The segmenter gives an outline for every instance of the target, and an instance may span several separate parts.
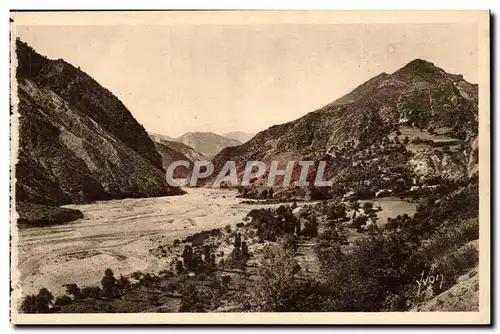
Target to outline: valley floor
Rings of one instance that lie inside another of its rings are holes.
[[[57,295],[65,292],[63,284],[74,283],[81,285],[99,285],[104,268],[110,267],[118,273],[128,275],[135,271],[156,272],[166,267],[168,258],[159,258],[148,251],[162,243],[171,242],[197,232],[239,223],[249,211],[260,206],[240,204],[234,191],[218,189],[195,189],[191,188],[186,195],[152,198],[114,200],[83,205],[69,205],[65,207],[79,209],[85,217],[70,224],[41,228],[20,229],[17,248],[18,256],[18,289],[22,289],[22,295],[35,293],[43,286]]]
[[[85,217],[70,224],[41,228],[23,229],[19,231],[18,250],[18,268],[19,272],[17,288],[25,295],[35,293],[43,287],[56,294],[63,294],[65,290],[62,284],[75,283],[79,285],[99,285],[104,269],[110,267],[116,272],[125,276],[137,271],[150,272],[157,272],[169,266],[170,256],[160,257],[149,251],[157,248],[159,244],[172,243],[174,239],[182,239],[197,232],[240,223],[250,210],[262,207],[269,207],[278,205],[240,204],[241,199],[236,198],[237,192],[230,190],[203,188],[189,188],[186,195],[152,198],[114,200],[83,205],[69,205],[65,207],[81,210]],[[395,198],[375,199],[375,205],[380,205],[383,209],[379,214],[379,224],[385,224],[387,217],[393,217],[404,213],[413,214],[416,205]],[[317,266],[306,255],[308,265]]]

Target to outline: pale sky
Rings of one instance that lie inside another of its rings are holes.
[[[181,25],[62,26],[17,26],[17,35],[38,52],[53,59],[61,58],[80,68],[117,96],[148,131],[174,136],[178,136],[188,131],[209,131],[220,133],[234,131],[257,132],[274,125],[294,120],[340,97],[368,79],[382,72],[391,73],[415,58],[425,59],[451,73],[462,74],[466,80],[476,84],[478,55],[476,26],[471,24],[434,25],[398,24],[385,25],[341,24]]]

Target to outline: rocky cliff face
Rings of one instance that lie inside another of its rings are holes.
[[[240,171],[248,160],[268,161],[273,160],[319,160],[334,152],[342,152],[343,156],[347,157],[362,149],[380,144],[392,133],[404,126],[432,132],[437,128],[447,132],[452,136],[460,139],[477,137],[478,103],[477,97],[478,87],[466,81],[459,75],[450,74],[426,61],[417,59],[392,74],[383,73],[371,79],[343,97],[319,109],[291,122],[273,126],[259,133],[249,141],[239,146],[225,148],[213,158],[216,174],[227,160],[235,160]],[[456,172],[463,174],[463,166],[469,164],[469,169],[474,168],[474,163],[461,162],[456,164],[460,170]],[[439,163],[451,166],[450,159],[438,157]],[[212,181],[213,177],[204,181],[208,183]],[[350,144],[346,151],[346,143]]]
[[[183,193],[180,189],[167,186],[160,156],[157,152],[153,143],[143,128],[133,117],[124,105],[110,92],[101,86],[88,75],[62,60],[50,60],[38,54],[26,44],[18,40],[16,44],[18,63],[16,74],[18,84],[19,142],[18,160],[15,171],[16,179],[16,200],[39,204],[58,205],[73,203],[87,203],[91,201],[131,197],[141,197],[171,195]]]

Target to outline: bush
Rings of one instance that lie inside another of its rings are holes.
[[[210,300],[211,296],[205,291],[197,287],[194,283],[189,281],[184,281],[181,285],[179,290],[182,296],[181,305],[178,312],[207,312],[210,306]]]
[[[280,239],[280,243],[283,248],[293,253],[297,251],[298,245],[298,237],[294,235],[285,235],[284,237]]]
[[[223,275],[221,279],[221,286],[223,290],[223,291],[227,291],[229,289],[229,285],[232,281],[232,280],[231,276],[227,275]]]
[[[21,307],[20,308],[22,313],[26,313],[30,314],[37,313],[41,313],[43,312],[38,312],[37,303],[37,299],[36,295],[28,295],[22,299]]]
[[[240,248],[241,244],[241,234],[239,233],[237,234],[236,234],[234,243],[234,247],[236,248]]]
[[[307,237],[316,237],[318,234],[318,224],[316,216],[312,215],[311,215],[304,225],[304,227],[301,232],[301,235],[303,235]]]
[[[60,306],[69,305],[73,303],[73,301],[69,296],[65,295],[57,297],[54,303],[55,306]]]
[[[152,275],[148,273],[144,275],[139,282],[139,284],[149,289],[149,288],[156,287],[158,284],[160,280],[156,275]]]
[[[374,206],[373,203],[374,202],[364,202],[363,205],[363,209],[366,214],[368,214],[372,211]]]
[[[310,186],[308,189],[311,201],[312,200],[323,200],[330,199],[332,196],[330,192],[331,188],[332,187],[324,187],[326,186],[320,187]]]
[[[80,288],[74,283],[70,283],[72,284],[66,284],[62,285],[66,288],[66,293],[71,296],[73,296],[74,299],[82,299],[83,297]]]
[[[327,218],[330,220],[345,219],[347,214],[345,205],[341,203],[336,203],[328,207]]]
[[[171,282],[167,284],[167,286],[162,289],[165,293],[169,293],[173,295],[174,295],[177,290],[179,289],[179,285],[177,283]]]
[[[431,236],[429,241],[425,248],[431,257],[435,258],[442,255],[452,246],[456,248],[461,246],[471,241],[479,239],[479,221],[477,217],[472,219],[462,219],[446,224],[439,229]]]
[[[365,226],[367,222],[367,218],[368,219],[366,215],[359,215],[353,219],[352,226],[354,228],[359,232],[362,231],[362,226]]]
[[[264,249],[264,256],[261,267],[259,269],[259,275],[260,279],[256,282],[256,286],[253,290],[252,300],[253,308],[257,311],[281,312],[290,310],[289,303],[289,296],[292,291],[296,290],[296,282],[295,277],[301,269],[291,253],[280,246],[266,246]]]
[[[250,257],[250,255],[247,243],[244,240],[241,245],[241,255],[243,260],[247,261]]]
[[[108,267],[105,271],[105,275],[101,281],[102,287],[101,297],[108,298],[108,299],[120,297],[119,296],[118,288],[116,283],[117,281],[112,270]]]
[[[122,276],[124,275],[120,275],[120,277],[117,282],[117,285],[118,289],[123,290],[125,290],[129,288],[130,286],[130,281],[126,278]]]
[[[178,274],[182,274],[184,271],[184,266],[182,261],[178,260],[177,260],[175,268],[176,268],[177,275]]]
[[[363,312],[373,312],[387,310],[387,299],[389,295],[398,294],[402,291],[402,287],[408,284],[414,284],[414,279],[423,269],[420,261],[411,259],[411,254],[415,254],[418,246],[408,241],[401,235],[394,233],[384,234],[374,234],[362,239],[350,250],[348,254],[344,254],[339,246],[332,247],[325,243],[323,247],[316,249],[321,265],[322,272],[325,276],[327,286],[331,293],[328,305],[328,311],[346,312],[350,311]]]
[[[95,300],[99,300],[101,295],[101,288],[97,286],[91,286],[89,287],[84,287],[82,290],[82,297],[85,298],[91,298]]]
[[[476,266],[479,261],[479,256],[477,248],[470,244],[468,244],[458,249],[451,251],[434,265],[434,272],[444,276],[444,282],[442,286],[436,284],[432,286],[435,293],[436,294],[446,290],[456,283],[457,278],[465,273],[470,269]]]
[[[132,278],[136,280],[140,280],[140,279],[142,276],[143,275],[141,271],[136,271],[132,273],[131,276]]]

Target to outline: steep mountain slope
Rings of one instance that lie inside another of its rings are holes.
[[[411,310],[415,312],[479,312],[479,279],[478,268],[476,267],[468,273],[459,278],[457,283],[449,289],[422,305]]]
[[[294,121],[272,127],[259,133],[249,141],[239,146],[225,148],[213,158],[216,174],[228,160],[235,160],[240,172],[247,160],[258,160],[267,162],[273,160],[326,160],[338,165],[334,157],[342,156],[347,159],[345,168],[353,167],[350,159],[355,153],[367,148],[380,149],[372,145],[382,143],[403,125],[419,129],[423,131],[439,129],[445,130],[451,136],[463,139],[477,137],[478,104],[477,99],[477,85],[468,83],[459,75],[449,74],[425,60],[416,59],[392,74],[383,73],[371,79],[343,97]],[[212,182],[215,176],[204,181]],[[386,140],[384,150],[388,147]],[[334,168],[335,174],[340,171]]]
[[[255,136],[255,133],[249,133],[238,131],[232,131],[234,132],[230,132],[222,134],[222,136],[240,141],[242,143],[244,143],[248,141]]]
[[[181,190],[167,186],[160,156],[157,152],[153,143],[143,128],[133,117],[123,104],[110,92],[101,86],[88,75],[62,60],[50,60],[40,55],[23,42],[16,40],[16,51],[18,62],[16,74],[18,84],[19,142],[18,160],[15,171],[16,179],[16,201],[50,205],[59,205],[71,203],[86,203],[97,200],[131,197],[142,197],[181,194]]]
[[[241,141],[225,137],[211,132],[188,132],[173,140],[180,142],[193,148],[193,149],[207,157],[212,157],[226,147],[230,147],[240,145]]]
[[[153,141],[158,152],[162,157],[163,168],[166,170],[173,161],[182,160],[191,162],[191,168],[193,162],[200,160],[207,160],[204,156],[190,147],[182,143],[173,141],[169,139],[170,137],[152,133],[148,134]],[[190,175],[191,169],[181,166],[175,169],[175,177],[184,178]]]

